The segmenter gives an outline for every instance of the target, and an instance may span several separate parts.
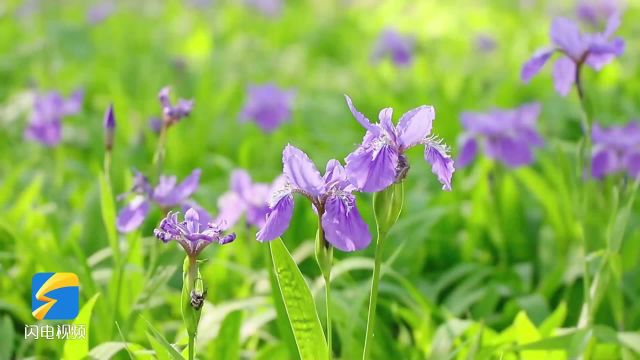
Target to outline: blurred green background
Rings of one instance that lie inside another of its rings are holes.
[[[554,92],[548,67],[527,86],[519,80],[520,67],[538,47],[549,45],[548,28],[556,14],[576,18],[573,1],[450,1],[286,0],[279,15],[270,17],[241,1],[113,1],[113,11],[95,23],[89,16],[97,1],[1,1],[0,9],[0,358],[161,357],[146,322],[174,343],[185,344],[179,309],[181,250],[174,244],[163,246],[151,235],[161,216],[156,208],[139,231],[118,237],[126,260],[124,285],[116,299],[112,278],[113,262],[101,210],[99,178],[103,159],[102,112],[113,102],[117,121],[111,179],[115,195],[131,188],[131,168],[149,172],[157,138],[147,123],[161,112],[156,93],[167,84],[176,96],[195,99],[192,115],[170,130],[164,172],[183,178],[195,168],[202,168],[201,184],[193,199],[215,214],[217,198],[228,189],[229,175],[234,168],[246,168],[256,181],[271,182],[281,171],[281,151],[288,142],[305,151],[321,169],[329,158],[342,159],[358,145],[364,132],[348,111],[342,94],[349,94],[359,109],[373,120],[380,109],[391,105],[398,114],[425,103],[436,107],[435,131],[456,152],[460,113],[539,101],[543,108],[538,126],[546,141],[532,166],[510,171],[484,159],[454,173],[453,192],[442,192],[420,150],[410,151],[411,165],[404,211],[385,248],[386,274],[382,281],[373,359],[568,358],[587,349],[588,358],[639,358],[640,345],[640,236],[637,206],[631,214],[614,276],[595,322],[620,335],[600,336],[589,334],[574,353],[570,341],[555,351],[521,351],[513,347],[556,335],[576,325],[583,299],[575,214],[574,147],[580,135],[579,104],[574,93],[563,99]],[[236,242],[225,247],[211,246],[201,255],[208,260],[201,270],[209,290],[198,340],[200,358],[290,359],[296,357],[280,321],[276,319],[265,261],[267,247],[254,240],[255,229],[238,228]],[[30,311],[31,275],[43,271],[69,271],[80,276],[82,305],[98,292],[87,343],[65,346],[62,341],[24,340],[23,325],[35,323]],[[640,40],[639,3],[628,2],[618,34],[627,40],[625,54],[600,72],[586,71],[584,83],[599,123],[624,123],[638,116]],[[335,354],[338,359],[359,359],[363,342],[373,249],[355,253],[337,253],[334,287]],[[49,149],[23,139],[35,91],[58,90],[66,95],[78,88],[86,89],[82,113],[63,120],[63,143]],[[296,91],[292,119],[270,135],[262,132],[255,124],[238,122],[247,85],[270,82]],[[313,258],[314,215],[309,206],[299,205],[284,239],[315,292],[324,286]],[[594,269],[605,240],[618,186],[625,179],[616,178],[592,185],[595,200],[589,209],[588,250]],[[370,61],[379,33],[388,27],[415,37],[415,58],[409,67],[396,67],[390,60]],[[370,194],[359,195],[360,211],[373,229]],[[481,49],[478,44],[484,37],[496,41],[494,49]],[[158,254],[157,268],[149,271],[151,253]],[[325,307],[321,296],[317,297],[319,312]]]

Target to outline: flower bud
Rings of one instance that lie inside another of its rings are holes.
[[[404,198],[404,182],[400,182],[391,185],[385,189],[374,194],[373,201],[374,214],[379,234],[387,234],[388,232],[396,222],[402,210]]]
[[[196,258],[187,256],[183,264],[183,286],[181,296],[181,307],[183,320],[189,336],[196,336],[198,325],[202,310],[202,306],[193,306],[192,301],[192,294],[204,294],[202,283],[196,280],[200,278],[200,274],[197,263]]]
[[[105,147],[107,151],[111,151],[113,146],[114,132],[116,124],[114,114],[113,105],[110,105],[107,109],[104,116],[104,124],[103,124],[105,132]]]
[[[317,232],[315,246],[315,253],[317,262],[324,277],[329,277],[332,266],[333,258],[333,247],[325,240],[324,236],[324,232],[320,226]]]

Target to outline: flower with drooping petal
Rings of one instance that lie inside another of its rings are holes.
[[[217,220],[223,221],[229,227],[233,226],[244,214],[246,223],[249,226],[260,228],[264,225],[269,209],[269,201],[271,194],[274,190],[278,189],[282,181],[281,177],[275,180],[273,184],[259,183],[253,182],[249,174],[244,170],[234,170],[231,175],[230,191],[224,194],[219,198],[218,205],[220,212]]]
[[[58,144],[62,138],[62,121],[63,117],[76,114],[81,110],[84,94],[82,90],[77,90],[66,100],[59,92],[53,91],[36,96],[29,124],[24,134],[26,139],[38,142],[48,147],[52,147]]]
[[[521,72],[521,80],[528,84],[532,77],[538,73],[554,53],[560,53],[560,57],[556,60],[553,70],[554,85],[557,92],[562,96],[566,96],[575,82],[580,68],[585,64],[598,71],[615,58],[623,54],[625,43],[621,38],[617,37],[612,39],[612,35],[620,25],[620,18],[618,14],[614,14],[609,19],[605,30],[601,33],[581,33],[577,25],[565,18],[556,18],[553,22],[551,28],[551,37],[554,47],[539,50],[524,65]]]
[[[398,66],[407,66],[412,63],[415,44],[415,40],[414,36],[401,34],[396,29],[385,29],[380,35],[377,41],[372,54],[372,59],[376,62],[385,57],[390,57],[394,64]]]
[[[117,217],[117,229],[123,233],[128,233],[138,228],[142,223],[146,217],[150,209],[150,204],[154,203],[162,209],[166,210],[174,207],[179,206],[188,201],[188,198],[194,193],[198,186],[201,173],[201,169],[195,169],[191,174],[180,183],[177,183],[177,178],[174,176],[160,176],[158,183],[154,188],[147,178],[139,172],[135,172],[134,177],[134,184],[130,192],[120,195],[119,199],[129,194],[135,195],[125,207],[120,210]]]
[[[178,212],[169,212],[154,231],[154,236],[165,243],[173,240],[178,242],[182,246],[189,257],[194,258],[208,245],[212,243],[217,243],[221,245],[227,244],[235,240],[236,236],[235,233],[225,234],[220,225],[216,223],[210,223],[204,226],[201,223],[198,211],[189,208],[185,213],[183,222],[178,221]]]
[[[289,120],[291,116],[291,109],[295,92],[281,89],[274,84],[266,84],[264,85],[253,85],[248,87],[247,94],[247,99],[241,112],[240,117],[241,121],[253,121],[265,132],[272,132],[281,124]]]
[[[160,102],[162,106],[163,120],[169,125],[175,124],[182,119],[190,115],[193,107],[193,100],[188,100],[180,98],[174,106],[170,99],[170,87],[166,86],[159,91],[158,97]]]
[[[621,0],[580,0],[576,7],[577,16],[581,19],[593,25],[597,25],[611,17],[611,16],[621,12],[623,5]]]
[[[459,142],[460,153],[457,159],[458,166],[467,166],[476,156],[479,148],[482,147],[489,158],[499,161],[509,167],[517,167],[529,164],[533,161],[533,148],[542,146],[543,141],[536,128],[536,123],[540,113],[540,105],[536,103],[529,103],[514,109],[495,109],[486,113],[466,112],[461,115],[461,121],[465,131],[460,137]]]
[[[635,178],[640,176],[640,122],[630,122],[625,125],[613,126],[605,128],[595,123],[592,129],[593,147],[592,154],[591,173],[594,178],[602,178],[607,175],[621,172],[625,172],[631,177]]]
[[[294,194],[300,194],[309,199],[320,220],[326,241],[333,246],[343,251],[353,251],[362,249],[367,247],[371,241],[371,235],[368,226],[362,218],[356,206],[356,199],[352,192],[356,189],[347,179],[345,169],[335,158],[327,163],[325,175],[321,176],[315,165],[304,152],[291,145],[287,145],[283,152],[283,171],[284,179],[281,186],[273,194],[269,204],[269,211],[264,225],[256,235],[258,241],[269,241],[281,236],[288,227],[293,213],[294,201]]]
[[[424,145],[424,159],[432,165],[432,172],[436,175],[444,190],[451,190],[451,180],[454,170],[454,162],[448,153],[448,148],[442,141],[431,134],[433,122],[435,118],[435,111],[433,107],[424,105],[411,110],[402,115],[396,127],[392,121],[392,108],[382,109],[379,114],[380,123],[372,123],[361,113],[357,111],[349,97],[345,95],[348,107],[355,118],[367,131],[360,146],[346,158],[346,171],[350,182],[358,189],[365,192],[379,192],[394,183],[402,181],[406,176],[409,166],[405,153],[409,148],[419,145]]]

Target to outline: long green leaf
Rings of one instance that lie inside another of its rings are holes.
[[[0,360],[8,360],[12,358],[12,354],[14,346],[15,333],[14,330],[13,323],[10,316],[4,315],[0,321]]]
[[[107,237],[113,253],[114,259],[119,260],[119,252],[117,235],[115,227],[116,221],[115,206],[111,186],[109,180],[104,173],[100,173],[99,179],[100,191],[100,201],[102,217],[107,234]]]
[[[85,326],[86,330],[86,335],[84,339],[70,339],[65,341],[63,351],[63,359],[82,359],[88,354],[89,350],[90,321],[94,306],[100,294],[101,293],[97,293],[85,304],[83,306],[73,324],[75,326]]]
[[[267,263],[271,288],[272,298],[274,303],[274,307],[276,311],[276,323],[281,340],[287,345],[287,348],[290,353],[290,357],[295,358],[299,358],[299,355],[294,336],[291,328],[289,325],[288,318],[281,291],[278,290],[278,281],[276,276],[270,251],[267,251]]]
[[[240,332],[242,324],[243,314],[241,310],[237,310],[228,314],[222,322],[219,332],[214,344],[215,351],[214,352],[219,359],[240,359]]]
[[[147,320],[143,318],[147,327],[147,338],[153,338],[157,342],[150,342],[156,351],[158,358],[164,358],[168,355],[170,359],[177,360],[184,360],[184,358],[176,348],[170,343],[166,340],[164,336],[157,331]]]
[[[295,262],[280,238],[270,242],[270,248],[279,289],[282,295],[289,320],[296,342],[300,356],[302,360],[315,359],[325,360],[330,356],[326,341],[311,292]]]

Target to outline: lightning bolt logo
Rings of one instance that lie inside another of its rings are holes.
[[[77,276],[72,273],[36,273],[32,280],[32,313],[35,318],[39,320],[66,320],[76,318],[78,311],[79,281]]]

